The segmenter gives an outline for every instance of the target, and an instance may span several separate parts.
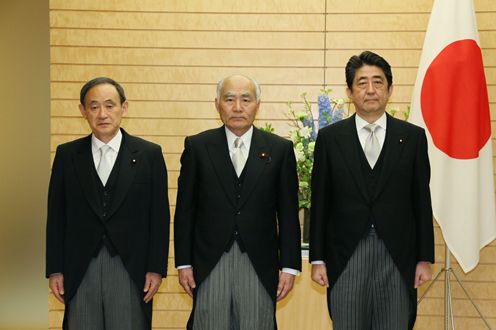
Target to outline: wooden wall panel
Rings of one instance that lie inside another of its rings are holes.
[[[260,0],[256,0],[245,2],[217,0],[203,1],[159,0],[145,0],[141,1],[127,0],[88,1],[84,3],[77,0],[50,0],[51,9],[99,10],[104,11],[147,11],[170,12],[186,12],[201,13],[205,12],[242,13],[280,13],[284,14],[289,13],[322,13],[324,5],[324,0],[304,2],[297,0],[276,0],[270,1]]]
[[[301,107],[300,93],[307,92],[309,101],[315,105],[317,95],[324,84],[333,90],[332,96],[345,97],[344,67],[349,57],[367,49],[378,52],[392,64],[395,86],[390,106],[406,111],[409,105],[428,21],[433,0],[406,2],[391,0],[366,1],[314,0],[237,1],[121,0],[50,0],[51,86],[51,154],[53,158],[57,145],[88,134],[89,130],[77,109],[79,89],[84,82],[96,76],[107,75],[122,83],[130,102],[130,112],[123,122],[124,129],[162,146],[169,171],[169,196],[173,215],[184,137],[220,125],[214,103],[216,82],[228,74],[243,73],[258,79],[262,86],[262,104],[256,124],[272,123],[278,134],[286,137],[290,127],[286,117],[288,100]],[[278,327],[283,330],[332,329],[325,303],[325,291],[310,282],[310,266],[305,262],[303,272],[289,298],[278,304]],[[184,329],[192,302],[179,286],[172,253],[169,259],[170,275],[164,281],[154,302],[153,329]],[[455,259],[454,267],[492,326],[496,328],[496,242],[482,249],[480,265],[469,274],[462,274]],[[474,0],[486,73],[492,119],[496,118],[496,5],[493,0]],[[416,329],[443,329],[443,284],[437,282],[420,306]],[[461,329],[484,329],[460,288],[454,284],[453,293],[457,326]],[[49,294],[49,328],[59,330],[64,308]],[[442,268],[444,261],[444,244],[440,228],[436,223],[436,272]]]
[[[85,47],[65,46],[59,46],[51,45],[51,59],[52,63],[111,65],[137,65],[172,66],[176,67],[189,66],[217,68],[224,67],[231,67],[236,68],[241,66],[252,67],[282,67],[286,68],[297,67],[322,67],[322,50],[284,49],[200,49],[164,49],[158,48],[136,49],[122,46],[118,48],[104,48],[92,46]]]
[[[313,32],[270,32],[204,31],[164,31],[122,30],[100,29],[96,30],[88,29],[62,29],[52,28],[51,33],[51,44],[55,46],[77,46],[110,47],[157,48],[202,48],[207,49],[211,48],[246,49],[292,49],[296,44],[298,49],[317,49],[323,46],[321,33]]]
[[[382,13],[389,13],[393,14],[400,13],[407,13],[415,15],[419,13],[430,13],[433,1],[431,0],[418,0],[406,3],[394,0],[378,0],[374,1],[360,0],[347,1],[345,2],[338,0],[327,0],[328,13],[367,13],[371,14]],[[494,12],[494,4],[493,0],[474,0],[474,6],[477,11],[485,11]]]
[[[333,33],[337,32],[358,31],[374,31],[378,32],[399,31],[426,31],[430,14],[430,8],[429,11],[424,13],[417,13],[413,16],[412,13],[359,13],[355,12],[351,13],[335,14],[331,13],[327,15],[327,31]],[[479,31],[494,30],[493,13],[489,12],[479,12],[476,16]]]
[[[286,68],[261,68],[239,67],[235,68],[227,67],[220,67],[215,71],[210,67],[193,67],[149,66],[129,66],[81,65],[52,65],[51,72],[52,81],[75,81],[83,83],[93,76],[95,71],[100,71],[104,74],[111,76],[123,83],[138,83],[185,84],[189,85],[204,84],[208,84],[212,85],[209,95],[211,99],[212,89],[215,93],[215,85],[212,83],[219,80],[219,76],[223,77],[237,72],[244,72],[248,71],[256,77],[258,82],[264,85],[284,84],[288,81],[300,80],[302,86],[309,85],[316,85],[321,84],[323,73],[322,68],[303,68],[295,67],[290,70]]]
[[[308,31],[321,31],[323,26],[324,18],[323,14],[299,15],[292,15],[287,19],[281,19],[281,14],[250,14],[228,15],[217,13],[183,13],[136,12],[72,11],[53,11],[51,17],[51,27],[56,28],[81,28],[139,30],[198,31],[207,31],[211,30],[220,31],[302,31],[302,27]]]

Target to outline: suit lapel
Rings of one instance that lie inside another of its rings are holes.
[[[94,167],[95,167],[91,149],[91,135],[88,135],[83,141],[74,155],[74,167],[84,194],[90,206],[97,215],[102,215],[102,210],[98,198],[99,194],[96,185],[96,181]]]
[[[229,201],[235,206],[235,184],[233,176],[231,174],[233,171],[233,167],[231,159],[229,155],[229,149],[227,143],[227,139],[224,126],[214,131],[214,135],[211,140],[206,143],[207,151],[214,169],[219,180]]]
[[[114,213],[118,210],[127,195],[136,173],[137,168],[140,163],[140,158],[141,154],[139,149],[135,144],[133,138],[122,129],[123,138],[120,149],[120,168],[118,173],[118,177],[116,181],[115,193],[111,205],[107,219],[110,219]]]
[[[387,120],[386,135],[384,143],[385,148],[384,153],[383,165],[380,176],[378,180],[378,184],[374,194],[373,199],[375,199],[384,188],[392,172],[392,168],[395,163],[397,163],[401,156],[405,142],[407,142],[407,138],[405,134],[401,131],[399,127],[395,121],[390,115],[387,115]]]
[[[241,198],[240,202],[239,207],[242,207],[247,200],[250,194],[256,185],[267,163],[270,162],[270,150],[265,141],[262,134],[258,129],[254,127],[253,132],[251,144],[248,158],[245,165],[245,177],[243,185],[241,192]],[[262,154],[269,155],[266,157],[261,157]]]
[[[341,153],[346,163],[346,166],[349,170],[360,192],[367,201],[371,200],[366,190],[366,186],[362,171],[359,152],[361,147],[358,137],[355,120],[355,113],[344,123],[342,130],[339,134],[336,142],[338,145]]]

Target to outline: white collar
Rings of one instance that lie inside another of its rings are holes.
[[[93,134],[92,135],[92,148],[93,152],[95,152],[99,150],[103,145],[107,145],[111,147],[117,154],[119,151],[123,136],[121,130],[119,129],[116,135],[107,143],[105,143],[100,140]]]
[[[382,128],[382,129],[386,130],[387,122],[387,116],[385,111],[373,124],[375,124]],[[361,118],[357,113],[355,117],[356,121],[356,125],[358,132],[370,123],[368,122],[362,118]]]
[[[241,136],[239,136],[244,145],[246,149],[247,150],[251,149],[250,148],[253,132],[253,125],[252,125],[247,132],[246,132]],[[235,139],[239,137],[237,135],[236,135],[225,126],[224,125],[229,150],[233,149]]]

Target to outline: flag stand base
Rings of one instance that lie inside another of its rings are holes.
[[[444,282],[445,286],[445,293],[444,298],[445,306],[444,320],[445,330],[455,329],[452,301],[451,275],[453,275],[456,280],[471,303],[479,315],[479,316],[485,324],[487,328],[491,330],[491,328],[487,321],[484,317],[476,304],[471,297],[461,281],[457,275],[455,271],[451,266],[450,250],[445,243],[445,267],[441,269],[417,301],[417,306],[418,306],[430,290],[435,282],[439,279],[441,274],[445,274]]]

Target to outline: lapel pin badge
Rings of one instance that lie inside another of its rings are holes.
[[[271,157],[268,153],[264,152],[263,151],[260,155],[260,157],[261,159],[266,161],[266,163],[269,163],[271,161]]]
[[[131,161],[133,164],[136,164],[136,159],[133,158]]]

